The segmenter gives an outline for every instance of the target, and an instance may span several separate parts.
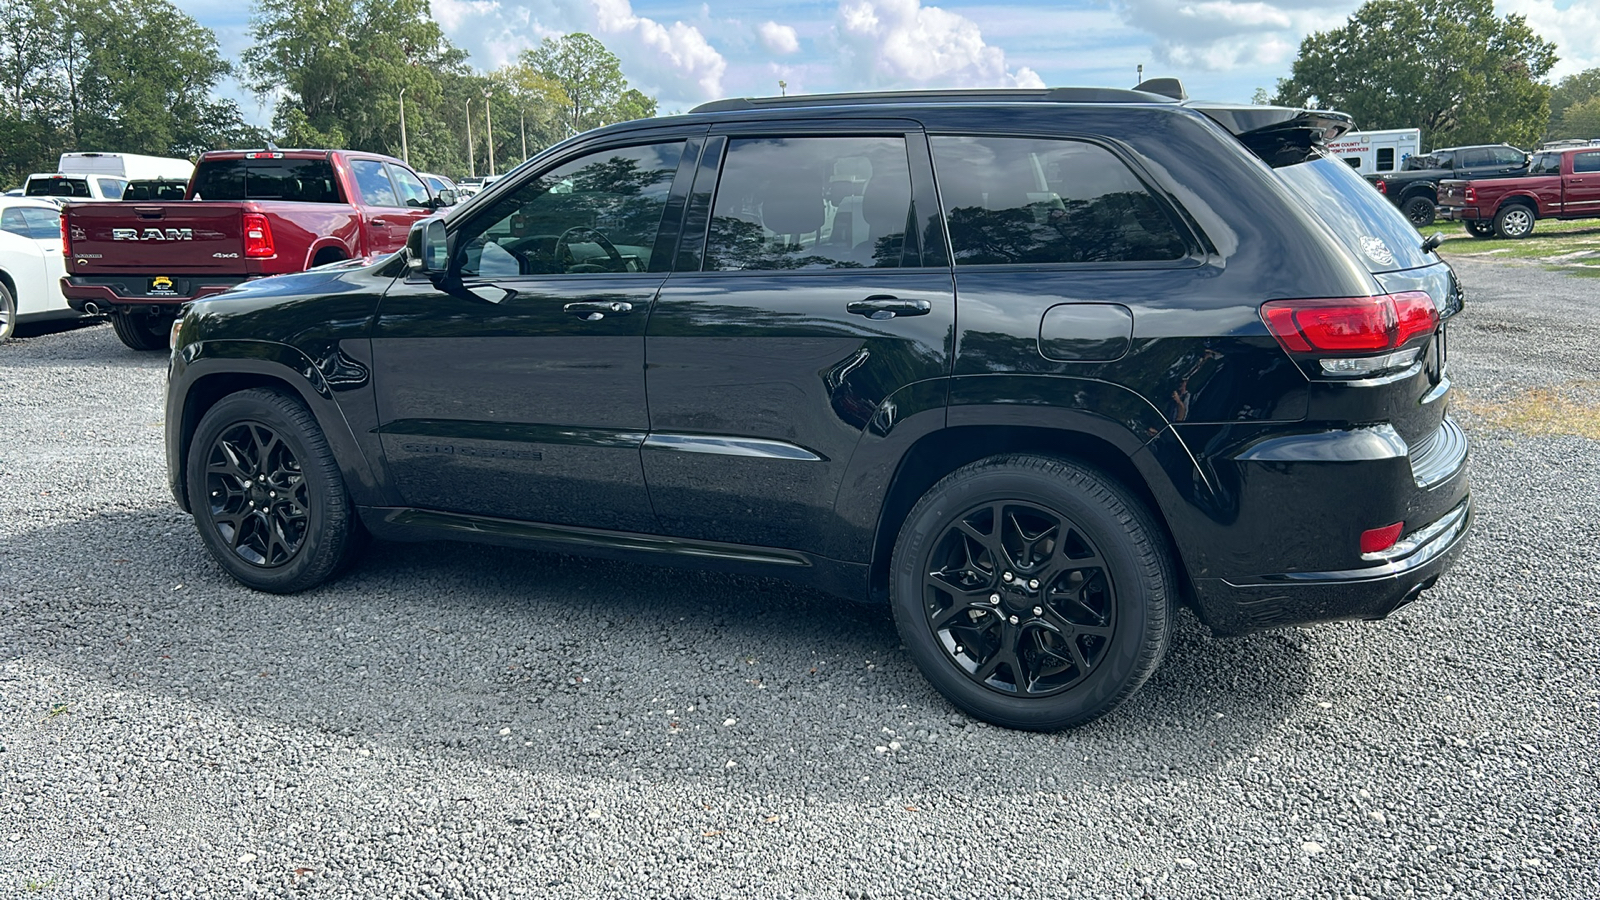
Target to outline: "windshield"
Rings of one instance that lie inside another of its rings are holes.
[[[86,178],[43,177],[29,179],[26,188],[26,196],[85,198],[91,198],[91,191]]]
[[[1399,210],[1349,167],[1330,157],[1318,157],[1306,162],[1277,169],[1276,174],[1286,182],[1299,200],[1331,229],[1350,250],[1374,273],[1431,265],[1435,260],[1422,250],[1422,237]]]
[[[197,167],[194,182],[194,200],[282,200],[303,202],[338,203],[342,200],[332,167],[328,159],[219,159],[204,161]]]

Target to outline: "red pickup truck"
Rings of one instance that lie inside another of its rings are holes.
[[[61,218],[67,274],[61,284],[70,306],[83,312],[110,314],[118,337],[131,349],[166,349],[170,326],[183,302],[220,292],[249,279],[295,272],[345,259],[380,255],[403,249],[411,225],[444,204],[405,163],[385,156],[341,150],[268,150],[206,152],[197,164],[183,201],[150,203],[122,202],[67,204]]]
[[[1459,180],[1446,180],[1441,183],[1439,197],[1441,218],[1463,221],[1469,233],[1477,237],[1523,238],[1532,234],[1536,220],[1544,218],[1565,219],[1600,218],[1600,148],[1578,148],[1536,153],[1526,175],[1512,178]]]

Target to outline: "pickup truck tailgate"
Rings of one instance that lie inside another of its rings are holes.
[[[240,204],[223,200],[213,203],[198,201],[144,206],[132,203],[72,204],[65,211],[69,245],[67,260],[69,271],[77,275],[94,275],[98,273],[147,273],[151,275],[192,275],[244,271]]]
[[[1438,204],[1443,206],[1460,207],[1468,205],[1466,198],[1466,189],[1469,182],[1462,180],[1446,180],[1441,182],[1438,194]]]

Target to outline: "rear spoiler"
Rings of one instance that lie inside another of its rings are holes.
[[[1184,105],[1203,113],[1231,132],[1257,156],[1275,168],[1305,161],[1320,150],[1325,143],[1354,129],[1353,117],[1348,114],[1331,110],[1309,110],[1284,107],[1245,105],[1235,106],[1191,102]]]

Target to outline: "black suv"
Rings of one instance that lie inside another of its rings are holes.
[[[1370,182],[1405,214],[1415,227],[1420,228],[1433,224],[1436,218],[1440,182],[1445,179],[1466,179],[1516,177],[1526,173],[1531,157],[1527,152],[1506,144],[1444,148],[1409,158],[1401,171],[1366,176]]]
[[[1388,614],[1430,586],[1461,550],[1471,517],[1464,434],[1448,417],[1445,321],[1462,306],[1454,274],[1398,213],[1317,142],[1350,126],[1341,114],[1261,107],[1205,107],[1138,90],[1060,89],[721,100],[682,116],[633,122],[582,134],[537,156],[471,201],[415,227],[406,253],[250,283],[190,306],[174,335],[167,412],[169,482],[216,559],[243,584],[280,593],[312,587],[349,565],[368,535],[394,540],[463,539],[782,576],[851,598],[890,604],[906,645],[928,679],[962,710],[1005,726],[1050,730],[1088,721],[1130,695],[1159,664],[1180,602],[1219,633]]]

